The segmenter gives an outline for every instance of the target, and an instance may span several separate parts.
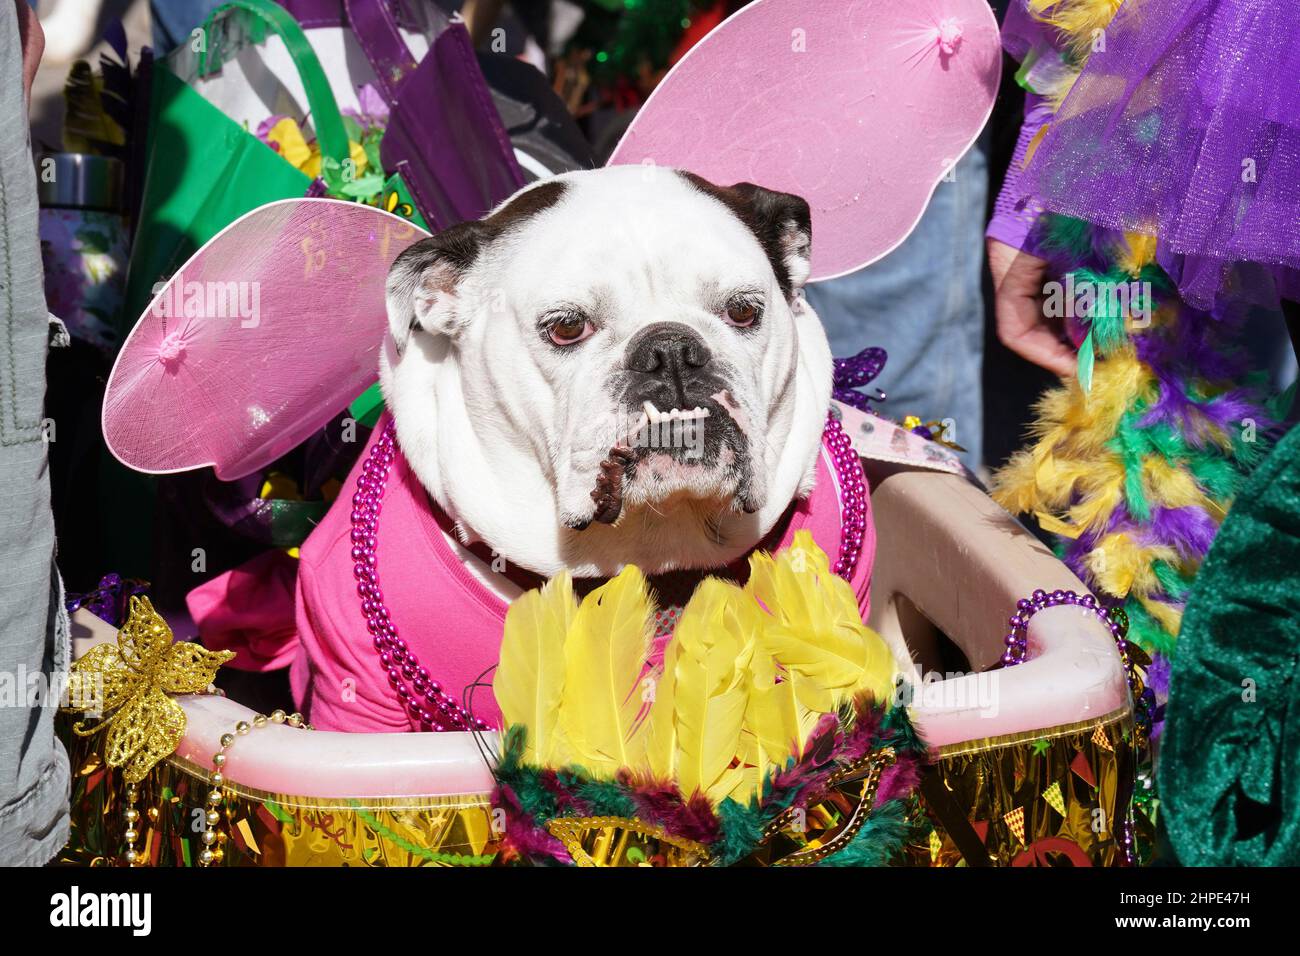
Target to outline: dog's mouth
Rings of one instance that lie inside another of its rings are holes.
[[[647,398],[628,416],[629,424],[600,463],[591,496],[596,508],[591,519],[570,524],[579,531],[592,522],[614,524],[629,505],[652,505],[682,495],[715,500],[728,498],[735,509],[752,514],[760,504],[753,499],[748,420],[728,389],[721,389],[690,408],[661,408]]]
[[[687,410],[673,408],[667,411],[660,411],[651,401],[645,400],[642,407],[643,417],[638,423],[638,428],[643,428],[649,425],[663,425],[678,421],[686,422],[700,421],[709,417],[710,413],[708,408],[700,406]]]

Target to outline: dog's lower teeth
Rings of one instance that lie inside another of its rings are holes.
[[[697,406],[693,409],[684,411],[675,407],[666,413],[659,410],[648,400],[643,403],[643,411],[650,424],[659,425],[676,420],[683,421],[688,421],[709,418],[709,409]]]

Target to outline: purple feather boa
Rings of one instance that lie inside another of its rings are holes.
[[[1104,535],[1119,534],[1142,546],[1168,548],[1193,567],[1207,554],[1217,531],[1218,513],[1196,506],[1168,507],[1152,493],[1146,476],[1131,473],[1138,459],[1155,453],[1194,481],[1208,473],[1217,476],[1213,495],[1221,505],[1230,494],[1232,472],[1244,473],[1254,461],[1254,451],[1276,427],[1252,384],[1248,354],[1239,346],[1247,312],[1240,304],[1221,302],[1208,311],[1195,308],[1180,298],[1170,278],[1156,266],[1143,268],[1140,279],[1152,281],[1152,321],[1147,327],[1130,327],[1124,337],[1155,382],[1150,393],[1132,396],[1126,416],[1108,446],[1122,458],[1127,474],[1126,495],[1144,487],[1149,513],[1140,519],[1126,506],[1137,501],[1131,497],[1114,508],[1103,529],[1087,530],[1076,539],[1062,541],[1062,558],[1084,581],[1096,582],[1087,562]],[[1085,271],[1111,282],[1130,248],[1122,233],[1046,215],[1036,228],[1037,247],[1047,255],[1049,274],[1058,278]],[[1179,596],[1156,588],[1149,599],[1180,610]],[[1261,443],[1253,447],[1239,437],[1246,422],[1253,424]],[[1079,341],[1090,327],[1086,316],[1072,323]]]
[[[1173,547],[1183,559],[1196,560],[1202,557],[1208,552],[1218,528],[1217,521],[1202,508],[1187,506],[1176,508],[1157,507],[1152,510],[1151,522],[1141,531],[1140,540],[1145,544],[1164,545]]]

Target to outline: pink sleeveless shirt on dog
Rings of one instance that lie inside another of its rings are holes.
[[[403,641],[443,687],[459,702],[462,689],[484,675],[497,662],[507,606],[467,569],[442,532],[425,489],[400,453],[395,457],[384,493],[376,554],[385,603]],[[303,545],[297,583],[297,625],[299,649],[290,671],[291,686],[300,708],[317,729],[356,732],[392,732],[419,729],[393,691],[368,632],[354,578],[349,508],[363,464],[388,421],[384,414],[335,504]],[[840,549],[841,507],[831,455],[823,442],[814,493],[796,506],[780,545],[786,546],[800,528],[809,530],[820,547],[834,560]],[[850,579],[865,620],[875,541],[868,500],[862,548]],[[472,698],[473,713],[495,728],[501,718],[490,688],[482,688]]]

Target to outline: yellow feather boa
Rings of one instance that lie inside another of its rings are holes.
[[[660,667],[647,668],[655,609],[644,575],[632,565],[578,603],[567,573],[518,598],[509,610],[493,689],[506,726],[527,726],[526,762],[549,766],[581,765],[592,777],[608,779],[623,769],[677,782],[683,792],[703,791],[715,804],[728,795],[743,803],[756,794],[769,770],[796,755],[818,720],[862,692],[887,703],[896,666],[882,638],[863,624],[853,589],[830,570],[828,559],[805,530],[785,550],[751,555],[749,582],[743,587],[714,578],[703,580],[685,607]]]

